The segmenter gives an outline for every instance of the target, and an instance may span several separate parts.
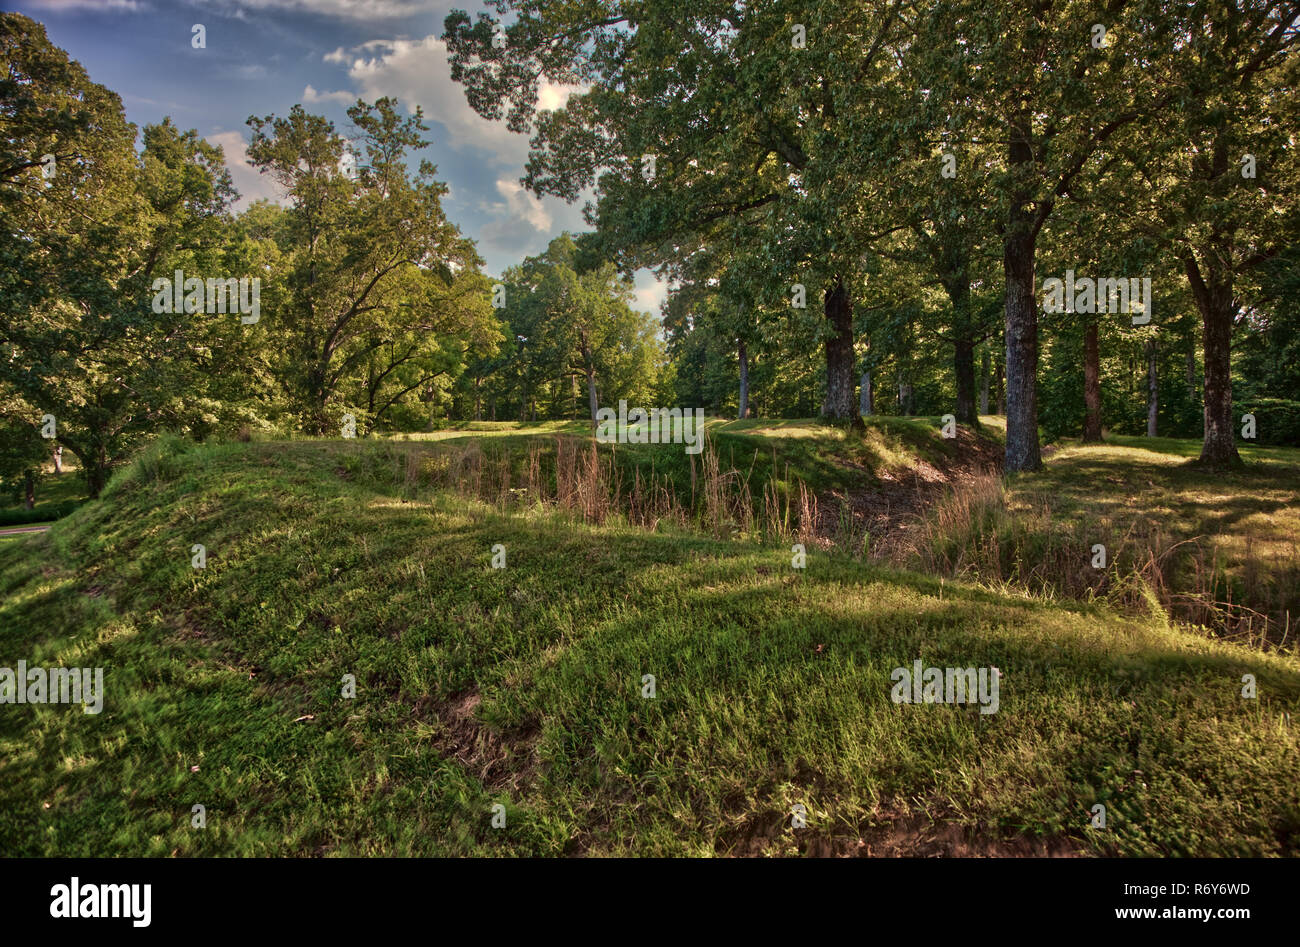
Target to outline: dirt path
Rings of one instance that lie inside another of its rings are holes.
[[[20,534],[42,532],[50,529],[50,524],[33,524],[24,526],[4,528],[0,528],[0,537]]]

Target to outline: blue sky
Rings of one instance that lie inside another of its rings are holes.
[[[182,128],[192,128],[223,148],[237,188],[245,200],[279,197],[274,185],[246,164],[247,117],[286,114],[295,103],[332,120],[341,134],[350,132],[346,109],[359,96],[370,101],[385,95],[396,97],[406,108],[423,107],[431,144],[421,155],[438,165],[438,177],[451,187],[444,203],[448,216],[475,240],[491,274],[542,250],[561,230],[585,231],[579,204],[531,196],[518,184],[527,158],[527,136],[509,133],[503,123],[483,121],[466,104],[462,88],[451,81],[441,35],[444,16],[456,6],[477,13],[483,0],[39,0],[10,0],[5,5],[43,23],[52,42],[83,64],[93,80],[120,94],[129,120],[142,127],[168,116]],[[664,290],[648,272],[637,276],[637,303],[656,312]],[[562,105],[568,90],[543,86],[542,107]],[[192,27],[199,23],[206,28],[206,49],[192,49]]]

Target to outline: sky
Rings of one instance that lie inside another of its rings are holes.
[[[449,218],[476,242],[490,275],[543,250],[556,234],[589,230],[581,216],[582,203],[529,195],[520,184],[528,152],[527,136],[509,132],[504,123],[482,120],[466,103],[463,88],[452,81],[441,36],[445,16],[456,6],[475,14],[484,8],[482,0],[5,0],[4,6],[43,23],[52,42],[84,66],[92,80],[120,94],[128,119],[141,128],[169,116],[182,129],[192,128],[223,149],[243,206],[258,198],[280,199],[277,188],[247,163],[248,116],[286,115],[295,103],[330,119],[344,136],[352,130],[345,110],[359,98],[396,97],[406,110],[422,107],[431,144],[415,157],[431,160],[450,189],[443,202]],[[636,273],[637,307],[656,313],[665,289],[648,271]],[[540,107],[561,106],[568,94],[565,88],[543,85]],[[192,47],[195,24],[205,27],[206,48]]]

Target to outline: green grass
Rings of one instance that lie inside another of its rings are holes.
[[[52,469],[44,473],[36,485],[36,502],[31,510],[27,510],[22,490],[0,493],[0,527],[56,520],[69,514],[88,498],[85,482],[74,464],[65,463],[62,475],[53,474]]]
[[[752,493],[758,495],[769,480],[788,492],[800,482],[817,495],[860,489],[878,482],[882,476],[895,476],[914,470],[920,462],[941,465],[955,460],[972,440],[995,445],[1001,440],[997,424],[987,426],[977,438],[966,432],[963,440],[946,440],[939,436],[940,417],[867,417],[865,432],[857,433],[811,420],[706,420],[707,435],[723,470],[735,470],[748,481]],[[453,429],[423,434],[396,434],[386,439],[403,442],[432,442],[448,449],[480,449],[488,453],[512,458],[516,471],[532,446],[552,447],[557,438],[590,440],[592,429],[590,422],[568,421],[564,422],[468,422]],[[602,453],[613,457],[629,482],[637,470],[643,478],[653,475],[670,483],[679,498],[690,498],[692,485],[700,475],[700,456],[687,454],[682,444],[648,444],[622,443],[600,445]]]
[[[967,829],[975,852],[1016,833],[1096,854],[1297,854],[1300,828],[1300,663],[1291,655],[1261,653],[1175,630],[1160,615],[1119,615],[1096,605],[1047,602],[810,552],[807,570],[792,570],[788,551],[671,532],[576,524],[544,511],[509,514],[447,493],[410,494],[365,473],[374,444],[307,441],[196,447],[166,441],[114,481],[104,496],[40,535],[0,544],[0,665],[104,666],[107,699],[101,716],[58,705],[0,705],[0,850],[19,855],[482,855],[787,853],[844,848],[888,834],[893,824],[951,820]],[[998,714],[981,715],[968,706],[892,704],[890,670],[920,660],[931,666],[997,666],[1003,673]],[[1088,828],[1089,809],[1099,801],[1109,810],[1106,830]],[[808,806],[809,828],[788,828],[793,804]],[[190,568],[191,543],[207,546],[207,569]],[[1258,700],[1239,696],[1245,673],[1259,679]],[[490,569],[491,546],[505,544],[508,568]],[[193,804],[207,807],[207,829],[189,827]],[[508,807],[507,828],[489,826],[494,803]],[[357,698],[339,696],[343,675],[356,675]],[[657,697],[641,697],[642,675],[656,676]]]

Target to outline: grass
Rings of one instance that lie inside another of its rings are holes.
[[[1300,749],[1293,720],[1300,709],[1300,665],[1293,654],[1261,653],[1179,630],[1160,613],[1122,614],[1096,602],[1054,601],[810,551],[806,570],[791,569],[789,548],[717,540],[664,524],[652,532],[611,517],[601,525],[577,522],[541,505],[512,511],[390,477],[383,444],[315,441],[194,447],[168,440],[115,479],[103,497],[42,533],[0,546],[0,665],[104,666],[107,697],[101,716],[60,705],[5,705],[0,717],[0,848],[19,855],[702,855],[884,850],[904,827],[958,824],[969,852],[1001,852],[1010,840],[1082,854],[1276,855],[1300,853]],[[1000,709],[891,703],[891,671],[920,659],[927,665],[1001,669]],[[808,807],[808,829],[789,828],[792,805]],[[191,544],[207,546],[207,569],[190,567]],[[1107,829],[1088,826],[1093,804],[1107,806]],[[1256,675],[1259,698],[1242,699],[1242,675]],[[207,828],[191,829],[192,805],[206,806]],[[787,439],[833,441],[839,432],[811,431]],[[507,808],[505,829],[489,826],[495,803]],[[505,545],[507,568],[489,566],[495,544]],[[356,676],[357,698],[341,697],[344,675]],[[655,675],[656,697],[642,697],[643,675]],[[735,438],[765,436],[742,425]]]
[[[935,436],[941,425],[940,418],[872,416],[862,435],[812,420],[706,420],[706,430],[724,468],[742,472],[757,484],[775,478],[788,484],[801,482],[816,493],[858,488],[883,476],[912,470],[919,460],[934,463],[957,456],[959,446]],[[450,447],[474,446],[523,454],[530,444],[564,438],[590,438],[592,428],[589,422],[468,422],[458,428],[424,434],[393,435],[397,442],[435,442]],[[623,444],[602,446],[602,450],[618,455],[624,470],[654,471],[669,478],[679,492],[689,492],[693,460],[681,445]],[[996,441],[995,427],[985,434]]]
[[[65,461],[63,474],[54,475],[52,463],[47,465],[36,485],[36,502],[31,510],[26,508],[25,497],[20,485],[18,489],[0,494],[0,527],[50,521],[58,519],[69,514],[87,499],[86,484],[74,462]]]
[[[1101,445],[1067,443],[1047,458],[1043,471],[1007,479],[987,477],[939,502],[915,548],[915,565],[929,572],[996,582],[1013,582],[1032,591],[1083,598],[1101,594],[1134,606],[1151,597],[1178,619],[1253,643],[1294,647],[1300,613],[1300,451],[1281,448],[1243,448],[1244,469],[1210,474],[1189,462],[1199,454],[1196,441],[1116,437]],[[1095,548],[1105,546],[1106,566],[1094,568]]]

